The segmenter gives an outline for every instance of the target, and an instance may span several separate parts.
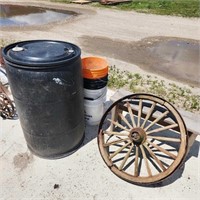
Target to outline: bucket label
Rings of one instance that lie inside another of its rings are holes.
[[[92,117],[92,115],[90,115],[86,114],[86,111],[85,113],[85,120],[89,121]]]

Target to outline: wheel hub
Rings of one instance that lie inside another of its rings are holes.
[[[129,136],[130,140],[131,140],[136,144],[140,145],[140,144],[144,143],[144,142],[146,139],[146,134],[144,130],[144,129],[137,127],[139,128],[134,128],[130,131]]]

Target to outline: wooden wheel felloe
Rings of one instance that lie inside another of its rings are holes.
[[[103,116],[99,126],[98,143],[101,155],[107,165],[116,175],[125,180],[137,184],[147,184],[159,182],[169,176],[180,166],[183,161],[187,151],[187,140],[188,140],[186,127],[183,120],[177,110],[169,103],[163,99],[149,94],[134,94],[122,98],[113,104],[110,107]]]

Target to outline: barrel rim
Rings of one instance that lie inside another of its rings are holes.
[[[62,41],[58,40],[44,40],[40,39],[42,40],[27,40],[13,43],[8,45],[3,48],[2,53],[5,62],[6,64],[6,62],[14,67],[18,68],[29,69],[40,69],[55,68],[66,63],[69,63],[77,59],[81,54],[81,49],[76,45],[69,42]],[[75,51],[75,55],[70,58],[58,61],[43,62],[39,62],[35,63],[26,61],[21,61],[13,59],[7,55],[7,52],[11,49],[17,45],[25,43],[33,43],[35,42],[50,42],[65,43],[72,46]]]

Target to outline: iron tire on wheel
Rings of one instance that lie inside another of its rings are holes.
[[[110,106],[102,118],[99,126],[98,137],[98,144],[101,155],[106,164],[111,170],[115,174],[126,181],[140,185],[151,184],[159,182],[170,176],[183,162],[187,152],[188,136],[185,124],[179,112],[168,102],[163,99],[153,95],[145,94],[132,94],[120,99]]]

